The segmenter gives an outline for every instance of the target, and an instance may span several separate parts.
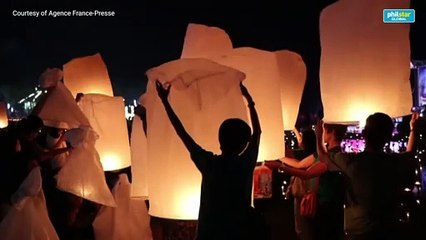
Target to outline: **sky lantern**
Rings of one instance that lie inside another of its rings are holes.
[[[223,30],[219,28],[215,27],[211,27],[199,24],[190,23],[187,28],[181,58],[196,58],[212,56],[218,55],[225,54],[232,50],[233,48],[232,42],[227,33]]]
[[[6,128],[8,125],[8,121],[7,104],[5,102],[1,101],[0,104],[0,128]]]
[[[123,97],[113,97],[100,94],[85,94],[80,103],[80,106],[83,112],[88,119],[93,129],[99,136],[95,146],[99,154],[104,171],[110,171],[122,169],[130,166],[131,162],[131,158],[128,134],[127,125],[125,117],[125,111]]]
[[[43,94],[38,102],[32,113],[38,115],[43,121],[45,126],[64,129],[69,129],[83,127],[90,127],[90,124],[88,120],[76,103],[72,94],[61,81],[63,75],[61,70],[56,68],[49,69],[44,71],[39,80],[42,88],[47,89],[47,93]]]
[[[280,82],[280,73],[275,53],[246,47],[233,49],[229,54],[221,56],[212,57],[211,59],[216,62],[236,69],[246,74],[245,86],[247,87],[256,103],[256,107],[262,128],[262,136],[259,150],[258,161],[262,161],[270,159],[276,159],[282,157],[284,153],[284,138],[281,101]]]
[[[10,206],[2,215],[2,219],[0,223],[0,235],[2,239],[38,239],[59,240],[58,235],[49,217],[45,199],[42,187],[42,176],[40,167],[34,167],[28,174],[19,186],[15,193],[9,198]],[[25,230],[22,229],[22,226],[26,226]]]
[[[90,127],[90,124],[87,118],[79,108],[72,96],[70,92],[62,83],[63,82],[58,82],[57,86],[49,91],[41,98],[40,102],[33,111],[35,113],[43,120],[45,126],[65,129],[69,129],[83,127]]]
[[[40,77],[40,84],[43,89],[47,89],[47,93],[42,96],[33,110],[32,114],[38,115],[43,121],[46,126],[67,129],[65,136],[67,141],[73,148],[66,157],[66,162],[61,168],[56,177],[58,189],[97,203],[108,206],[115,206],[115,201],[107,185],[104,172],[97,152],[95,146],[98,136],[91,127],[89,121],[77,104],[71,93],[60,80],[62,79],[62,73],[60,69],[47,69]]]
[[[147,182],[148,174],[148,165],[147,142],[147,138],[143,128],[143,123],[141,118],[137,115],[135,115],[132,121],[132,128],[130,140],[131,154],[131,166],[132,176],[131,193],[133,197],[139,197],[148,198],[148,180]]]
[[[246,74],[245,86],[248,88],[254,99],[262,128],[262,136],[260,145],[258,161],[270,159],[276,159],[283,156],[284,152],[284,136],[281,104],[280,81],[280,74],[279,67],[275,53],[247,47],[233,49],[231,40],[225,31],[219,28],[196,24],[189,24],[187,30],[181,58],[200,57],[206,58],[218,63],[238,70]]]
[[[341,0],[324,9],[320,18],[321,61],[320,70],[321,92],[324,109],[324,122],[344,122],[363,121],[371,114],[375,112],[383,112],[388,114],[392,117],[397,117],[409,114],[412,106],[411,90],[409,78],[410,72],[410,61],[409,24],[383,24],[383,9],[405,9],[410,8],[410,1],[388,0],[373,1],[367,0]]]
[[[171,105],[182,122],[188,132],[200,146],[220,155],[220,149],[218,141],[218,130],[221,123],[227,118],[240,118],[247,122],[247,110],[241,92],[239,84],[246,76],[241,72],[205,59],[181,59],[166,63],[147,71],[148,80],[147,91],[142,99],[142,104],[147,110],[147,125],[149,170],[148,176],[150,207],[149,211],[151,216],[170,219],[185,220],[193,220],[198,218],[198,214],[200,195],[201,175],[190,158],[188,151],[177,135],[167,116],[163,105],[155,90],[155,81],[158,80],[164,84],[171,84],[169,99]]]
[[[117,205],[116,207],[112,207],[102,206],[92,224],[94,232],[95,239],[100,240],[151,240],[153,239],[150,227],[150,217],[149,217],[145,201],[140,198],[131,198],[131,185],[127,177],[127,175],[122,173],[118,176],[118,180],[112,190],[112,192],[116,201]]]
[[[280,78],[280,83],[281,101],[283,122],[284,130],[293,130],[295,126],[298,116],[300,104],[301,102],[306,80],[307,73],[306,72],[306,66],[301,56],[294,52],[286,50],[283,50],[275,52],[279,68]]]
[[[94,55],[82,57],[73,59],[67,63],[63,66],[64,78],[64,82],[68,89],[70,90],[74,97],[79,93],[89,94],[87,93],[101,94],[109,96],[113,96],[113,91],[108,72],[107,68],[100,54],[98,53]]]

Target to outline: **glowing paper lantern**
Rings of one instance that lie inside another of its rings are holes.
[[[220,55],[225,54],[232,50],[233,48],[231,40],[225,31],[219,28],[215,27],[211,27],[199,24],[192,24],[192,23],[188,25],[184,42],[181,58],[196,58],[212,56]]]
[[[25,179],[20,185],[18,190],[12,195],[11,200],[13,206],[10,207],[6,215],[0,223],[0,236],[4,239],[9,239],[13,240],[22,239],[37,239],[60,240],[49,218],[45,199],[42,188],[42,178],[40,168],[37,167],[32,169]],[[22,226],[26,226],[26,230],[22,230]]]
[[[149,171],[148,176],[150,207],[149,211],[151,216],[172,219],[197,219],[199,206],[200,195],[201,175],[190,158],[187,150],[173,128],[167,116],[163,105],[156,92],[155,83],[157,79],[163,83],[168,82],[172,85],[169,99],[170,103],[188,132],[201,147],[219,154],[218,131],[220,124],[227,118],[239,118],[247,121],[247,110],[241,94],[239,84],[244,78],[244,74],[237,70],[203,59],[179,59],[149,70],[147,73],[148,79],[147,91],[143,98],[142,105],[146,107],[147,113],[147,122]]]
[[[139,239],[148,240],[153,240],[150,225],[150,217],[149,217],[145,202],[143,199],[130,197],[131,188],[131,184],[130,184],[126,174],[121,174],[113,190],[114,197],[117,203],[117,207],[113,208],[109,207],[102,207],[100,210],[93,223],[94,231],[96,240],[141,240]]]
[[[47,89],[47,93],[41,96],[32,112],[32,114],[38,115],[43,121],[45,126],[67,129],[83,127],[90,127],[90,123],[76,103],[74,98],[71,93],[60,80],[62,79],[63,75],[62,71],[57,68],[47,68],[41,75],[39,79],[40,86],[45,89]]]
[[[60,170],[56,177],[57,183],[57,188],[63,191],[68,192],[94,202],[107,206],[115,207],[116,205],[113,195],[107,185],[104,172],[100,160],[99,155],[95,148],[95,144],[98,139],[98,135],[90,128],[78,128],[67,131],[65,135],[67,141],[73,146],[73,150],[70,153],[64,166]]]
[[[262,136],[259,149],[258,161],[270,159],[276,159],[282,157],[284,153],[284,148],[283,125],[281,104],[280,81],[280,74],[275,53],[260,50],[252,48],[237,48],[227,55],[210,58],[215,62],[237,69],[246,74],[246,79],[245,84],[254,99],[262,128]]]
[[[39,116],[43,121],[44,125],[57,128],[69,129],[73,128],[86,127],[90,127],[90,124],[88,120],[76,103],[72,95],[68,89],[59,81],[56,86],[56,87],[49,89],[47,94],[41,97],[35,108],[33,109],[33,113]]]
[[[114,97],[98,94],[87,94],[82,98],[80,106],[83,112],[89,120],[91,126],[99,136],[99,138],[96,142],[96,149],[99,153],[103,168],[106,171],[122,169],[130,166],[131,162],[131,158],[128,134],[127,125],[125,117],[125,111],[123,97]]]
[[[305,84],[306,76],[306,67],[304,62],[301,56],[297,53],[285,50],[275,52],[277,60],[279,67],[280,77],[281,101],[283,121],[283,125],[285,130],[291,130],[295,128],[295,124],[298,116],[299,108]]]
[[[90,94],[88,93],[101,94],[111,96],[113,96],[113,92],[107,68],[100,54],[98,53],[94,55],[73,59],[67,63],[63,66],[64,78],[64,82],[67,87],[72,93],[74,97],[79,93]]]
[[[132,182],[132,190],[131,195],[137,197],[143,197],[147,198],[148,194],[148,184],[147,180],[148,176],[148,159],[147,138],[143,129],[143,123],[141,119],[137,114],[133,119],[132,126],[131,138],[130,142],[131,152],[131,160]]]
[[[9,122],[8,118],[7,109],[7,104],[4,102],[0,102],[0,128],[6,128],[8,125],[8,120]]]
[[[409,77],[410,53],[409,32],[410,24],[383,24],[383,9],[391,8],[402,9],[410,7],[410,1],[388,0],[371,1],[367,0],[341,0],[326,8],[321,15],[320,26],[321,50],[322,48],[320,73],[322,100],[324,107],[324,120],[330,122],[349,122],[363,120],[370,114],[378,111],[387,113],[393,117],[403,116],[409,114],[412,104]]]
[[[233,49],[231,40],[225,31],[219,28],[196,24],[189,24],[187,30],[181,58],[200,57],[206,58],[238,70],[245,73],[247,77],[245,83],[253,97],[256,103],[256,108],[258,112],[262,127],[262,136],[260,145],[258,161],[269,159],[275,159],[284,155],[284,144],[280,88],[280,72],[277,60],[275,53],[260,50],[252,48],[241,48]],[[298,107],[300,102],[300,97],[293,101],[299,100]],[[292,104],[292,99],[287,101]],[[292,109],[293,105],[288,107]]]
[[[57,188],[61,190],[100,204],[108,206],[115,206],[115,201],[106,183],[105,176],[100,161],[98,153],[95,148],[95,143],[98,137],[91,127],[89,121],[76,103],[70,91],[59,81],[62,78],[60,69],[48,69],[42,74],[40,84],[44,88],[48,89],[46,94],[42,96],[32,113],[37,115],[43,120],[45,125],[52,127],[70,129],[66,134],[67,141],[73,146],[73,150],[67,155],[65,162],[56,176],[57,184]]]

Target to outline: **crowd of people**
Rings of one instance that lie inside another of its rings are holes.
[[[55,177],[61,168],[66,163],[67,157],[72,148],[69,142],[66,141],[64,136],[65,130],[61,129],[44,126],[42,119],[35,115],[31,115],[17,122],[12,122],[6,129],[2,129],[0,138],[2,169],[2,173],[0,177],[3,184],[0,191],[1,197],[1,205],[0,221],[4,218],[9,211],[16,203],[13,198],[14,194],[22,189],[21,185],[32,170],[39,167],[42,178],[42,187],[46,205],[50,219],[60,239],[72,239],[77,224],[77,216],[82,209],[83,203],[87,202],[82,198],[67,192],[59,190],[56,186],[56,181]]]
[[[387,240],[400,239],[397,230],[397,210],[400,190],[411,184],[416,163],[413,153],[416,137],[418,114],[413,114],[410,123],[410,133],[406,152],[398,154],[384,152],[385,144],[390,141],[394,127],[392,119],[384,113],[374,113],[367,118],[363,134],[366,144],[365,150],[360,153],[345,153],[341,151],[341,142],[346,131],[346,126],[318,121],[315,131],[310,128],[301,132],[296,131],[302,150],[274,161],[266,161],[269,168],[281,168],[288,174],[293,176],[289,190],[294,197],[295,223],[297,236],[302,240],[326,239],[331,240]],[[197,240],[254,239],[268,239],[268,228],[262,216],[251,204],[252,195],[253,173],[257,161],[261,131],[261,125],[255,107],[255,103],[248,90],[244,85],[240,84],[241,92],[246,100],[252,126],[240,119],[226,119],[220,127],[218,134],[221,152],[219,155],[203,149],[188,133],[176,114],[168,100],[170,86],[165,87],[157,80],[156,87],[170,121],[189,153],[193,162],[202,175],[200,205],[197,232]],[[61,239],[68,239],[76,222],[76,217],[82,206],[84,199],[56,189],[55,175],[66,164],[68,152],[73,148],[64,138],[65,130],[44,126],[42,120],[35,115],[31,115],[1,131],[1,159],[3,167],[0,176],[2,184],[0,195],[0,221],[3,220],[15,203],[14,198],[22,183],[34,168],[40,167],[43,180],[43,191],[50,220]],[[315,205],[310,214],[306,214],[305,195],[315,193]]]
[[[318,121],[315,132],[308,130],[299,135],[301,145],[304,149],[303,154],[295,154],[294,158],[284,157],[276,161],[270,161],[266,164],[272,168],[282,167],[285,172],[294,176],[290,187],[295,198],[295,224],[298,237],[302,240],[326,239],[371,240],[385,240],[402,239],[397,230],[398,217],[397,212],[401,191],[412,183],[416,165],[414,154],[417,127],[418,113],[413,113],[410,123],[410,133],[406,152],[399,154],[385,153],[385,145],[391,140],[394,127],[392,118],[384,113],[377,112],[367,118],[363,134],[366,144],[365,150],[361,153],[345,153],[341,151],[341,142],[346,132],[346,126],[337,124],[329,124]],[[246,98],[251,118],[252,132],[244,121],[237,119],[229,119],[224,121],[219,130],[219,141],[222,151],[220,156],[207,151],[197,144],[186,131],[167,99],[171,86],[165,88],[157,81],[157,90],[172,124],[189,152],[194,163],[202,175],[202,183],[201,200],[198,223],[198,240],[209,239],[264,239],[268,238],[260,215],[253,214],[250,201],[252,182],[252,176],[258,152],[260,135],[260,122],[256,113],[254,101],[245,87],[241,84],[242,95]],[[304,195],[310,192],[315,192],[314,205],[307,215]],[[253,227],[252,222],[258,222],[257,227]]]

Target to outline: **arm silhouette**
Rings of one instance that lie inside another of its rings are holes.
[[[305,170],[299,169],[284,165],[283,168],[284,172],[290,175],[302,178],[303,179],[308,179],[320,176],[321,175],[327,171],[327,165],[323,162],[319,161],[321,162],[314,163],[312,166]]]
[[[200,149],[202,149],[201,148],[186,131],[182,123],[172,108],[168,100],[168,96],[170,91],[170,85],[165,88],[164,88],[162,84],[157,80],[156,83],[156,88],[159,96],[165,108],[167,115],[177,134],[180,138],[189,152],[192,153]],[[194,160],[194,158],[192,158],[195,163],[198,167],[200,167],[199,163]]]
[[[410,132],[408,141],[407,145],[406,152],[411,152],[414,150],[416,139],[415,133],[416,129],[416,123],[419,117],[419,113],[413,113],[410,122]]]
[[[251,139],[251,143],[255,144],[258,146],[260,142],[261,128],[260,123],[257,112],[255,108],[255,104],[250,94],[245,86],[244,86],[241,81],[240,85],[241,91],[243,96],[246,98],[248,105],[253,131]]]

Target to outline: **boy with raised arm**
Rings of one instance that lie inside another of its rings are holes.
[[[248,103],[253,130],[252,134],[248,124],[241,119],[233,118],[225,120],[221,125],[219,129],[219,139],[221,154],[217,155],[200,147],[186,131],[184,127],[168,101],[168,97],[170,90],[170,86],[164,88],[160,82],[156,81],[157,92],[163,103],[168,116],[176,132],[188,150],[192,160],[202,175],[201,193],[197,233],[197,240],[203,240],[210,239],[214,240],[237,239],[253,239],[257,236],[252,232],[253,228],[250,224],[251,214],[251,200],[253,173],[257,160],[261,131],[259,120],[254,106],[254,102],[248,91],[244,85],[240,84],[242,94]]]

